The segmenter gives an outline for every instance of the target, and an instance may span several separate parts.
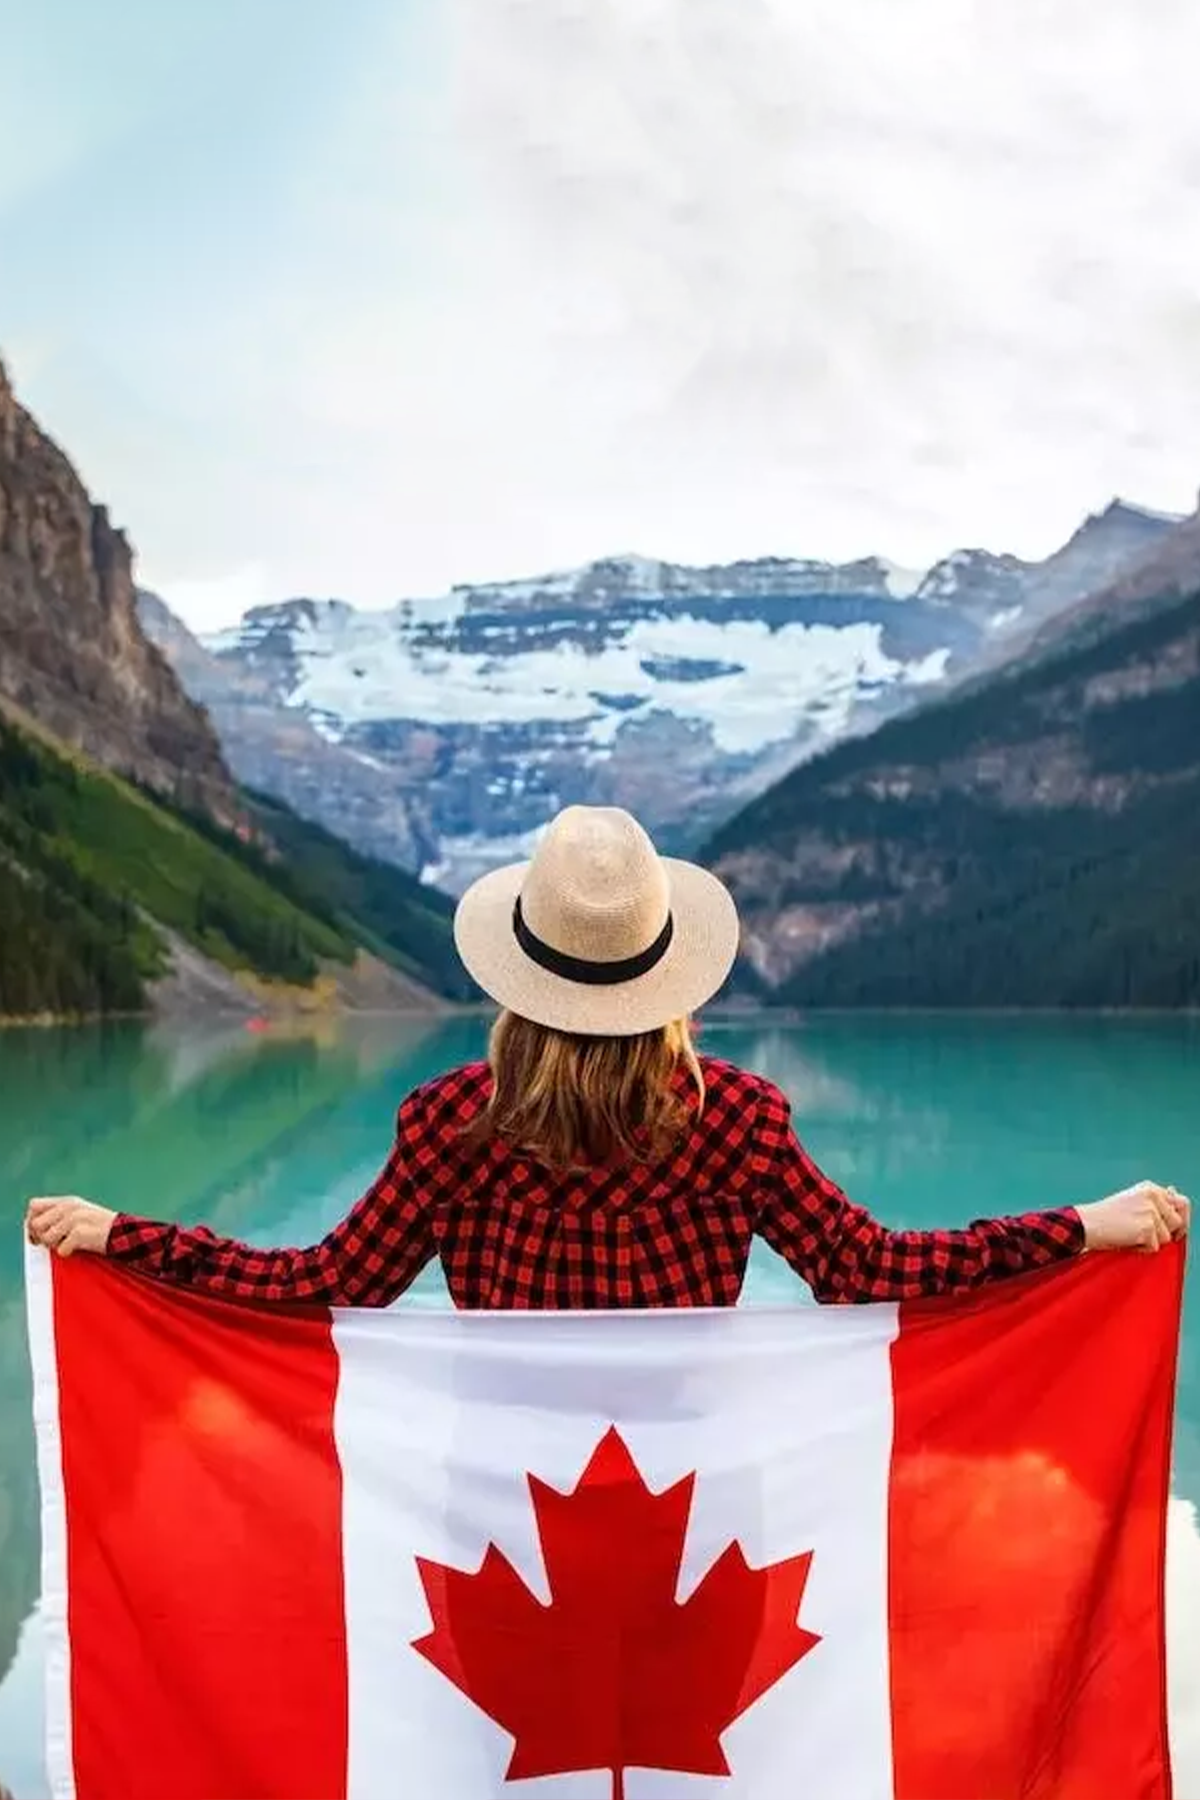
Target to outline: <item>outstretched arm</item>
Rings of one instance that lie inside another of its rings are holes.
[[[230,1298],[366,1306],[385,1306],[402,1293],[436,1252],[427,1210],[403,1160],[403,1109],[396,1144],[382,1172],[351,1212],[318,1243],[304,1248],[257,1249],[202,1227],[188,1228],[120,1213],[72,1197],[32,1200],[26,1225],[31,1240],[68,1255],[79,1249],[107,1254],[148,1275]]]
[[[755,1172],[760,1184],[759,1234],[806,1279],[819,1301],[827,1302],[896,1301],[967,1290],[992,1280],[1042,1268],[1091,1248],[1154,1248],[1187,1230],[1188,1201],[1149,1182],[1092,1204],[978,1221],[961,1230],[891,1231],[854,1203],[818,1168],[794,1136],[787,1100],[777,1090],[768,1089],[760,1116],[755,1148]]]

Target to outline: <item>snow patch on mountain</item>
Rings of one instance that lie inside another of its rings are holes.
[[[438,859],[426,864],[419,872],[420,880],[427,885],[438,887],[447,892],[460,892],[476,878],[498,867],[526,861],[531,857],[544,829],[541,825],[523,833],[491,836],[478,832],[447,836],[443,841]]]
[[[884,652],[879,623],[770,627],[762,621],[734,620],[724,624],[685,615],[633,621],[621,634],[597,648],[572,642],[530,646],[515,657],[473,653],[415,639],[396,619],[383,631],[377,617],[353,614],[298,623],[291,636],[298,675],[287,702],[305,709],[327,736],[341,737],[349,727],[375,721],[418,721],[432,726],[578,722],[594,754],[608,752],[618,731],[632,718],[660,709],[710,728],[715,745],[729,754],[753,754],[813,723],[822,742],[845,731],[854,705],[867,693],[897,682],[920,685],[941,679],[948,655],[943,648],[907,665]]]

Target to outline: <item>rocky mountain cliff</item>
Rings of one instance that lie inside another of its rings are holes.
[[[522,854],[548,816],[566,802],[617,802],[640,814],[666,848],[688,852],[723,819],[797,764],[995,659],[1054,612],[1134,561],[1172,525],[1153,515],[1115,503],[1042,565],[980,550],[958,552],[919,577],[873,557],[845,565],[773,558],[701,569],[623,556],[528,580],[456,588],[445,598],[365,614],[340,601],[296,600],[255,609],[234,629],[198,643],[148,599],[142,615],[194,696],[210,707],[235,770],[375,854],[392,856],[455,891],[485,867]]]
[[[973,619],[1007,658],[1015,637],[1026,636],[1082,596],[1093,593],[1157,547],[1179,524],[1179,519],[1114,500],[1100,512],[1089,516],[1063,545],[1041,563],[979,550],[958,550],[929,570],[914,592],[918,599],[945,604]]]
[[[1118,566],[1107,568],[1105,580],[1091,583],[1084,598],[1053,614],[1033,636],[1028,649],[1033,658],[1094,641],[1119,625],[1155,613],[1173,598],[1182,598],[1200,590],[1200,511],[1174,523],[1169,531],[1154,536],[1144,554],[1132,560],[1118,559]]]
[[[18,403],[0,369],[0,1017],[57,1017],[147,1011],[278,1013],[352,1009],[429,1011],[469,990],[451,944],[451,902],[394,866],[369,860],[281,806],[239,789],[224,761],[213,725],[140,624],[129,544],[89,496],[68,460]],[[317,737],[297,716],[294,735]]]
[[[808,1004],[1200,1004],[1200,516],[1174,526],[1141,567],[1056,620],[1008,667],[795,771],[719,832],[705,854],[737,892],[745,923],[745,953],[754,986],[781,999]]]
[[[0,365],[0,699],[106,767],[228,820],[236,812],[233,783],[211,724],[200,707],[186,695],[170,663],[147,640],[137,621],[130,547],[103,507],[93,503],[71,463],[18,402]]]
[[[411,870],[420,868],[434,856],[435,844],[419,829],[406,788],[388,765],[324,736],[302,710],[281,705],[263,674],[208,651],[157,595],[139,589],[136,602],[144,631],[169,659],[188,694],[205,709],[214,726],[234,774],[243,785],[281,800],[301,816],[344,838],[364,854]]]

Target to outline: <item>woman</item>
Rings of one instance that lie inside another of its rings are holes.
[[[236,1298],[378,1306],[392,1302],[436,1255],[459,1308],[511,1308],[730,1305],[738,1299],[753,1235],[759,1234],[804,1278],[820,1301],[881,1301],[957,1291],[1068,1259],[1085,1249],[1156,1248],[1188,1229],[1188,1201],[1149,1181],[1100,1201],[943,1231],[887,1231],[815,1166],[792,1132],[787,1100],[768,1080],[694,1052],[686,1020],[723,985],[735,958],[739,932],[732,898],[712,874],[684,862],[659,858],[641,826],[621,810],[571,807],[554,819],[530,864],[504,868],[479,879],[459,903],[454,932],[465,966],[501,1008],[487,1063],[462,1067],[419,1088],[400,1104],[394,1148],[380,1176],[343,1222],[308,1249],[257,1250],[210,1233],[117,1213],[77,1198],[36,1198],[28,1209],[29,1237],[61,1253],[101,1252],[149,1275]]]

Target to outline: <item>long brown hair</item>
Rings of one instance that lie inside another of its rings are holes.
[[[629,1037],[592,1037],[559,1032],[504,1010],[494,1025],[488,1049],[494,1089],[481,1127],[547,1167],[561,1171],[627,1162],[651,1162],[669,1153],[703,1106],[704,1082],[687,1020],[679,1020],[653,1031]],[[682,1070],[690,1079],[696,1097],[690,1104],[686,1086],[676,1078]]]

